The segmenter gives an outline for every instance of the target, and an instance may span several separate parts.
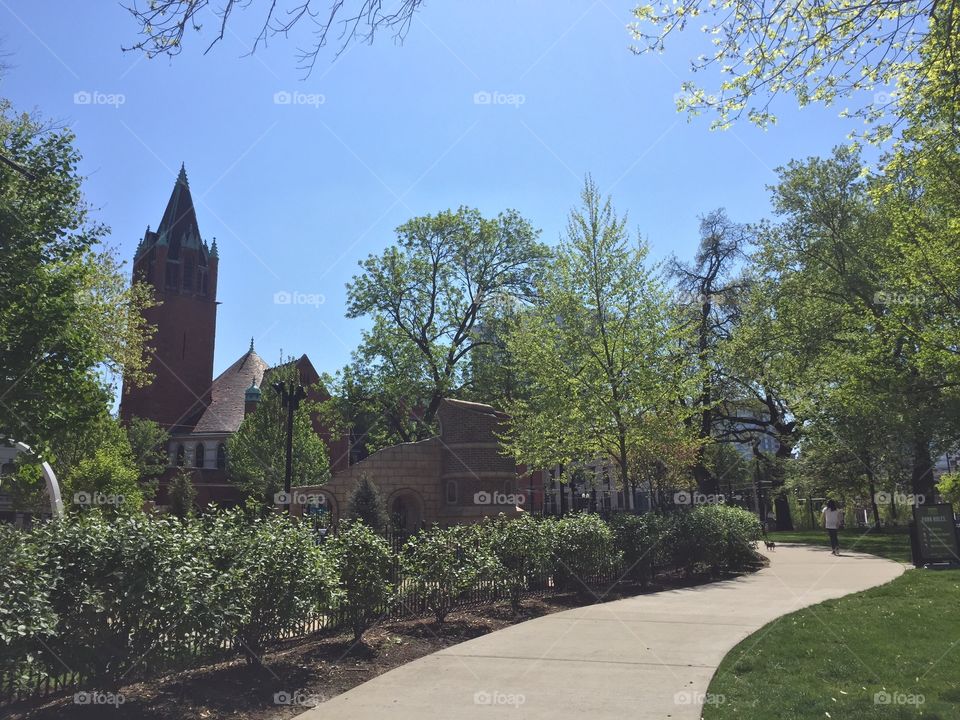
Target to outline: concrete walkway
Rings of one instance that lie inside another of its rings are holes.
[[[565,611],[534,619],[445,649],[388,672],[298,716],[302,720],[380,720],[471,719],[520,718],[560,720],[585,717],[595,720],[699,719],[709,682],[721,660],[737,643],[773,619],[809,605],[888,582],[903,573],[904,565],[872,556],[847,552],[836,558],[826,549],[782,544],[769,554],[770,567],[748,576],[687,589],[673,590]]]

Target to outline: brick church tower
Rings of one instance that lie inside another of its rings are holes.
[[[210,389],[212,384],[217,303],[216,298],[218,261],[216,242],[209,246],[201,237],[185,170],[182,166],[157,231],[147,230],[136,251],[133,266],[133,281],[149,283],[159,304],[145,311],[146,320],[157,328],[152,343],[154,351],[149,369],[155,378],[150,385],[138,388],[124,385],[120,409],[121,420],[128,421],[134,416],[153,419],[171,432],[188,432],[210,401]]]

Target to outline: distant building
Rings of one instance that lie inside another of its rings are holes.
[[[149,370],[155,379],[146,387],[132,387],[124,383],[119,414],[125,423],[137,416],[156,421],[172,435],[167,448],[170,468],[161,476],[157,504],[167,504],[166,486],[179,467],[190,468],[198,492],[197,502],[201,507],[212,501],[227,506],[241,501],[241,492],[226,476],[227,441],[238,429],[246,412],[251,412],[272,369],[251,347],[214,380],[213,375],[219,260],[216,241],[208,245],[201,236],[185,170],[182,166],[157,231],[147,228],[133,261],[133,282],[150,284],[160,304],[145,311],[146,320],[157,328]],[[315,418],[315,429],[326,442],[332,471],[348,466],[348,441],[335,436]],[[328,397],[318,385],[319,375],[305,354],[295,361],[304,386],[315,385],[311,399],[323,400]]]
[[[296,487],[293,493],[295,499],[309,499],[322,495],[322,500],[311,503],[295,503],[294,514],[321,513],[327,522],[338,522],[345,513],[348,499],[358,480],[365,475],[378,487],[394,524],[402,531],[409,532],[437,523],[442,526],[474,523],[487,516],[520,514],[528,500],[518,476],[518,468],[512,459],[502,454],[502,446],[496,436],[508,416],[485,404],[445,399],[437,410],[439,435],[422,441],[399,444],[382,449],[344,470],[335,473],[329,482],[323,485]]]
[[[573,512],[584,511],[605,514],[626,510],[645,512],[651,508],[651,489],[648,483],[643,483],[634,488],[634,496],[631,504],[630,491],[618,486],[616,469],[610,461],[599,460],[591,463],[581,463],[574,467],[563,468],[558,466],[544,473],[543,486],[544,500],[542,510],[545,515],[559,516]],[[560,480],[566,471],[567,476],[564,482]]]
[[[121,419],[127,423],[136,416],[156,421],[171,434],[167,449],[169,467],[160,479],[157,503],[167,505],[167,485],[181,466],[191,471],[200,507],[212,501],[224,506],[240,503],[243,494],[227,475],[227,442],[269,388],[272,369],[256,352],[252,340],[249,349],[214,379],[213,372],[219,260],[216,242],[209,244],[201,237],[185,169],[181,168],[157,231],[147,229],[133,260],[133,281],[150,285],[161,304],[146,311],[146,319],[157,328],[153,343],[155,351],[149,369],[156,379],[143,388],[124,385],[120,408]],[[501,454],[502,446],[496,437],[506,416],[487,405],[446,399],[438,409],[439,437],[385,448],[352,465],[349,437],[335,435],[315,417],[314,429],[326,443],[333,477],[327,484],[297,489],[322,492],[330,519],[338,519],[358,478],[366,472],[383,492],[389,513],[404,531],[437,522],[445,525],[476,521],[487,515],[518,513],[518,504],[529,509],[542,502],[538,474],[526,476],[527,491],[518,485],[518,469],[513,460]],[[319,374],[305,354],[295,361],[303,386],[312,386],[311,400],[322,401],[329,397],[319,383]]]

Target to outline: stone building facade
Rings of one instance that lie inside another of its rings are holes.
[[[335,524],[344,515],[349,496],[360,478],[365,475],[378,487],[391,517],[398,528],[408,532],[436,523],[442,526],[476,522],[487,516],[518,514],[533,501],[518,488],[518,469],[513,459],[502,454],[502,446],[497,437],[507,416],[484,404],[447,399],[442,402],[437,413],[440,435],[418,442],[400,444],[384,448],[344,470],[335,473],[327,484],[294,488],[293,513],[299,515],[317,509]],[[309,499],[321,495],[324,502],[308,506]]]

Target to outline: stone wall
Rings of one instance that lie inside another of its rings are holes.
[[[366,475],[379,489],[389,513],[394,512],[397,501],[405,502],[411,515],[409,525],[431,524],[437,517],[441,498],[439,494],[439,479],[441,463],[439,438],[432,438],[421,442],[401,444],[382,449],[358,463],[345,470],[335,473],[329,482],[321,486],[296,487],[296,494],[323,494],[335,521],[339,520],[345,511],[348,499],[361,476]],[[294,514],[301,514],[300,503],[294,507]]]
[[[438,411],[440,436],[419,442],[402,444],[385,448],[343,471],[336,472],[326,485],[296,488],[295,495],[323,494],[335,522],[342,517],[350,494],[361,476],[365,475],[378,486],[389,514],[403,514],[407,530],[435,523],[443,525],[475,522],[486,516],[499,514],[516,515],[517,511],[509,496],[516,492],[516,466],[512,459],[501,454],[501,446],[496,436],[507,416],[486,405],[445,399]],[[301,514],[302,506],[295,502],[294,513]]]

